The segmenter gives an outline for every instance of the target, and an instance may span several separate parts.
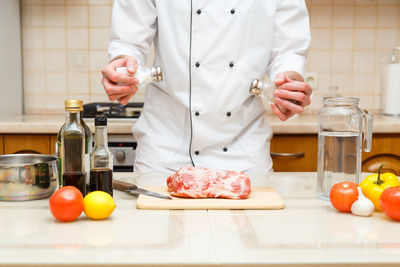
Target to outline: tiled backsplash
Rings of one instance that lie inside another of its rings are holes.
[[[80,98],[85,102],[108,101],[101,83],[101,68],[109,61],[107,50],[113,0],[22,0],[22,24],[25,113],[63,113],[64,98]],[[380,84],[382,68],[390,59],[392,48],[400,44],[400,0],[309,0],[307,4],[310,12],[312,43],[308,57],[307,71],[319,73],[319,87],[313,94],[313,104],[307,108],[308,112],[314,112],[320,108],[322,97],[335,94],[360,97],[360,106],[377,112],[381,107],[381,95],[382,89]],[[143,100],[143,92],[138,92],[137,100]]]
[[[360,97],[360,107],[376,111],[381,110],[381,96],[382,92],[381,77],[383,68],[391,59],[392,49],[400,44],[400,0],[313,0],[308,2],[309,6],[312,42],[308,57],[307,71],[317,72],[319,76],[319,86],[314,94],[311,109],[317,109],[322,105],[322,96],[338,95]],[[335,85],[338,89],[335,94]]]
[[[112,0],[22,0],[22,24],[24,83],[25,109],[26,113],[38,113],[42,112],[63,113],[64,99],[69,98],[83,99],[85,103],[96,101],[109,101],[100,82],[102,77],[100,71],[103,66],[109,61],[107,50],[109,38],[109,31],[112,7]]]

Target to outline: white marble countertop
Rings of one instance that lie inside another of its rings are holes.
[[[22,115],[19,116],[0,118],[0,133],[14,133],[21,134],[25,133],[36,134],[56,134],[59,130],[65,120],[64,115]],[[295,116],[287,121],[283,122],[273,115],[266,115],[266,118],[269,122],[274,133],[275,134],[317,134],[318,130],[318,121],[317,114],[303,114],[305,115]],[[373,133],[400,133],[400,117],[392,117],[375,114],[374,118]],[[125,121],[127,120],[109,121],[108,129],[108,133],[113,134],[131,134],[131,129],[136,120]],[[87,123],[91,129],[94,130],[93,120]]]
[[[0,202],[0,265],[25,266],[73,265],[80,266],[132,265],[136,266],[181,265],[200,266],[207,265],[230,266],[270,265],[291,266],[328,265],[330,266],[359,264],[363,266],[400,266],[400,223],[390,220],[383,213],[375,212],[372,217],[362,217],[336,212],[328,202],[316,198],[316,173],[276,173],[269,176],[262,174],[252,174],[251,178],[254,185],[272,185],[286,202],[286,208],[282,210],[139,210],[135,209],[135,198],[127,193],[114,191],[117,208],[109,219],[101,221],[88,220],[83,214],[73,223],[58,223],[51,215],[48,208],[48,199],[23,202]],[[137,174],[116,173],[113,177],[136,183],[141,186],[163,184],[167,174],[150,173],[141,175]]]

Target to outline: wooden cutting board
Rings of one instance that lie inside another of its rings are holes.
[[[253,187],[250,195],[248,199],[235,200],[229,199],[197,199],[173,197],[172,201],[143,195],[138,196],[136,207],[139,209],[155,209],[162,210],[185,209],[282,209],[285,207],[285,203],[277,193],[270,187]],[[166,187],[146,187],[147,190],[157,192],[165,195],[169,195],[168,191]]]

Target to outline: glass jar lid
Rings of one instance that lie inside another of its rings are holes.
[[[328,106],[357,106],[359,102],[360,99],[359,98],[351,97],[324,97],[323,99],[323,103]]]

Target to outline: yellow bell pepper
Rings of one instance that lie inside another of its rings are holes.
[[[372,201],[374,205],[377,210],[382,210],[379,201],[381,195],[384,190],[389,187],[395,186],[399,186],[400,184],[398,177],[392,173],[385,173],[381,174],[381,170],[383,166],[382,164],[379,169],[377,174],[373,174],[366,177],[360,184],[362,190],[364,195]]]

